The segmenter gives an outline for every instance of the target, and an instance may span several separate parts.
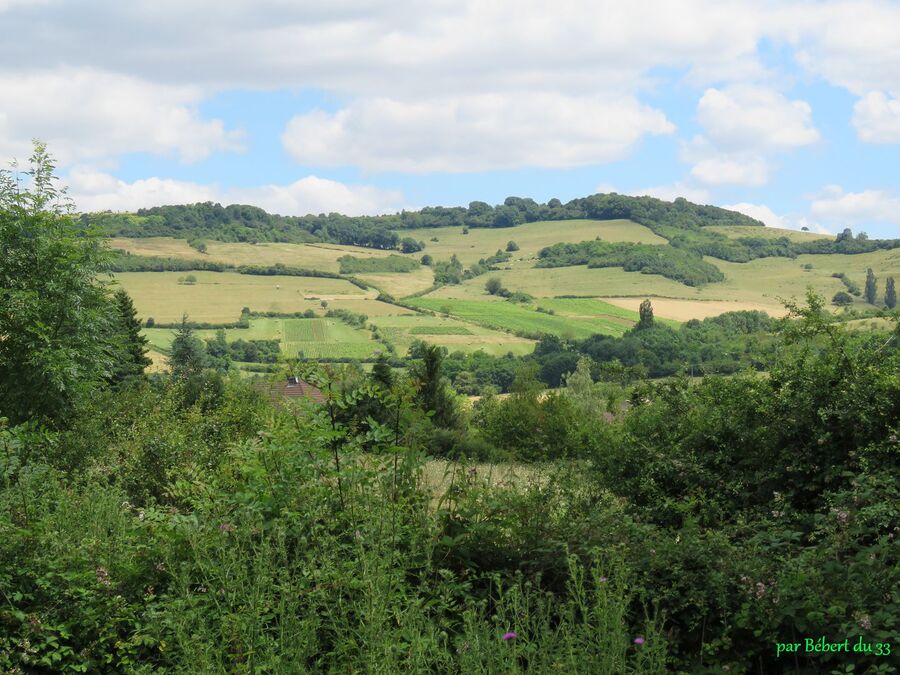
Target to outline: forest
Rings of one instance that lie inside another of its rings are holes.
[[[372,368],[284,359],[272,381],[241,378],[216,364],[252,349],[272,351],[265,342],[235,349],[218,336],[205,345],[184,321],[175,337],[168,372],[148,374],[142,323],[128,295],[108,282],[113,258],[100,237],[62,207],[52,161],[38,143],[27,190],[0,172],[0,669],[6,672],[392,672],[750,673],[891,672],[900,610],[900,484],[900,321],[893,311],[887,330],[851,331],[811,292],[779,321],[757,312],[736,312],[672,328],[655,321],[649,300],[641,306],[640,321],[621,337],[597,336],[579,342],[544,336],[530,358],[450,356],[436,346],[418,342],[398,370],[382,355]],[[867,645],[867,651],[784,655],[775,646],[818,637]],[[272,398],[267,384],[297,376],[321,393],[321,400]],[[473,383],[493,383],[500,372],[509,382],[471,404],[464,395]],[[711,373],[691,378],[686,365],[709,363]],[[498,479],[492,469],[518,467],[518,477]],[[716,220],[717,210],[691,215]]]

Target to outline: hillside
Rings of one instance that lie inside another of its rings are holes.
[[[110,233],[109,246],[119,252],[113,263],[118,282],[133,296],[139,314],[161,328],[146,329],[160,359],[165,357],[173,328],[184,313],[211,338],[216,328],[228,326],[228,339],[255,339],[258,331],[268,332],[286,355],[301,353],[307,358],[373,360],[380,351],[401,356],[420,339],[463,353],[527,354],[543,334],[578,341],[594,335],[621,336],[637,322],[640,302],[651,297],[657,318],[671,325],[735,311],[761,311],[775,317],[784,314],[784,300],[802,296],[808,287],[827,298],[852,289],[850,312],[877,312],[860,294],[870,268],[877,279],[900,276],[900,240],[872,240],[847,234],[835,237],[770,229],[744,215],[715,207],[610,194],[544,204],[512,197],[495,207],[473,201],[468,208],[431,208],[379,217],[351,218],[335,214],[292,218],[271,215],[260,209],[206,204],[153,208],[130,214],[91,214],[84,217]],[[336,312],[349,312],[356,324],[351,331],[321,331],[319,345],[294,346],[280,333],[283,320],[302,321]]]

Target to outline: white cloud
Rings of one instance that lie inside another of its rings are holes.
[[[69,194],[79,211],[133,211],[143,207],[211,201],[227,204],[234,203],[251,204],[282,215],[299,215],[338,212],[348,215],[366,215],[397,211],[404,206],[401,193],[364,185],[350,185],[314,176],[305,177],[287,185],[273,185],[223,190],[216,186],[154,177],[128,183],[103,172],[85,167],[75,167],[68,173]]]
[[[765,184],[768,179],[768,166],[765,160],[759,157],[737,155],[739,156],[721,156],[704,159],[697,162],[691,170],[691,176],[704,183],[711,185],[738,185],[757,186]]]
[[[785,217],[775,214],[767,205],[742,202],[736,204],[724,206],[723,208],[736,211],[761,221],[768,227],[781,228],[788,228],[790,224]]]
[[[329,166],[352,165],[373,171],[390,170],[412,172],[487,170],[528,166],[566,167],[621,160],[645,134],[668,134],[675,130],[664,114],[628,98],[613,99],[600,96],[568,96],[544,93],[512,95],[490,94],[407,101],[382,98],[361,100],[335,113],[315,111],[291,119],[283,135],[284,146],[299,162]]]
[[[861,140],[871,143],[900,143],[900,98],[894,97],[889,98],[884,92],[870,92],[856,103],[854,107],[853,123]]]
[[[199,88],[153,84],[130,76],[84,69],[63,68],[58,70],[0,75],[0,99],[2,106],[0,117],[0,156],[25,158],[30,154],[30,139],[36,137],[45,140],[62,165],[90,159],[107,158],[125,153],[141,151],[174,156],[187,162],[203,159],[213,152],[240,150],[240,133],[226,130],[222,121],[202,118],[195,108],[203,95]]]
[[[760,148],[783,149],[812,144],[820,139],[819,133],[811,124],[811,107],[804,101],[788,99],[776,91],[758,86],[737,85],[721,89],[707,89],[697,105],[698,122],[703,126],[710,141],[722,150],[740,150],[748,148]]]
[[[896,228],[895,236],[900,236],[900,195],[880,190],[866,190],[859,192],[846,192],[839,186],[827,186],[823,193],[811,201],[810,210],[813,215],[827,222],[841,225],[864,226],[876,224],[887,224]]]

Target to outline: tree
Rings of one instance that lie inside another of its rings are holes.
[[[850,228],[846,228],[836,236],[836,242],[849,241],[853,239],[853,235]]]
[[[179,378],[186,378],[201,373],[207,362],[207,355],[203,343],[194,335],[193,330],[189,324],[187,315],[185,313],[171,346],[171,354],[169,360],[172,369],[173,375]]]
[[[418,241],[410,237],[404,237],[400,243],[401,251],[404,253],[414,253],[420,251],[425,248],[425,243],[421,241]]]
[[[485,284],[485,289],[489,294],[494,295],[498,295],[502,288],[503,288],[501,280],[497,277],[490,277]]]
[[[897,299],[895,287],[895,281],[893,277],[887,277],[884,298],[884,304],[890,309],[894,309],[897,303]]]
[[[865,297],[867,302],[875,305],[877,297],[877,280],[872,269],[868,267],[865,285]]]
[[[435,425],[440,427],[449,428],[457,426],[459,415],[454,397],[442,369],[444,354],[444,349],[436,345],[425,345],[422,351],[422,360],[412,368],[412,374],[417,386],[417,398],[420,408],[426,412],[434,411],[432,420]]]
[[[389,391],[393,384],[393,373],[385,353],[380,353],[375,361],[371,375],[372,381]]]
[[[832,298],[832,303],[837,306],[846,307],[852,304],[853,300],[852,296],[845,291],[838,291]]]
[[[424,254],[421,258],[420,260],[421,264],[425,266],[429,266],[433,263],[433,259],[431,255],[427,254]]]
[[[115,309],[100,278],[107,260],[99,234],[76,221],[54,174],[55,165],[42,142],[35,141],[26,185],[14,171],[0,170],[0,416],[7,416],[13,425],[33,418],[61,425],[73,409],[107,378],[113,367],[116,347],[100,337],[115,335]]]
[[[639,308],[639,321],[636,328],[641,330],[651,328],[654,324],[654,319],[652,306],[650,299],[645,299],[641,304]]]
[[[506,250],[508,252],[514,252],[520,250],[520,248],[516,242],[511,240],[507,243]]]
[[[141,322],[137,317],[137,313],[132,300],[124,289],[120,289],[115,292],[114,297],[116,312],[116,327],[120,344],[119,355],[111,373],[110,381],[117,383],[143,376],[146,367],[153,363],[147,356],[148,339],[141,334]]]

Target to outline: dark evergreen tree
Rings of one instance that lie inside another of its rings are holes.
[[[201,373],[207,362],[207,355],[203,344],[200,339],[195,336],[185,313],[171,346],[171,354],[169,359],[173,373],[176,377],[185,378]]]
[[[137,318],[137,313],[132,300],[124,289],[118,289],[114,296],[114,303],[116,315],[116,328],[119,335],[120,348],[116,362],[113,366],[110,378],[110,382],[117,383],[143,376],[146,367],[153,362],[146,356],[147,352],[148,340],[141,333],[142,322]]]
[[[393,384],[393,374],[387,358],[384,353],[380,353],[374,363],[371,375],[373,382],[387,390],[391,388]]]
[[[654,319],[652,306],[650,299],[645,299],[641,304],[639,308],[639,321],[636,328],[641,330],[651,328],[654,324]]]
[[[877,280],[872,269],[868,267],[865,286],[865,297],[867,302],[875,305],[877,297]]]
[[[456,426],[458,421],[458,413],[455,402],[447,380],[443,374],[444,349],[436,345],[426,344],[422,350],[422,360],[412,368],[413,376],[417,385],[419,406],[426,412],[434,412],[432,420],[435,425],[440,427],[449,428]]]
[[[897,299],[895,285],[895,281],[893,277],[887,277],[885,290],[884,301],[885,305],[890,309],[894,309],[897,303]]]

